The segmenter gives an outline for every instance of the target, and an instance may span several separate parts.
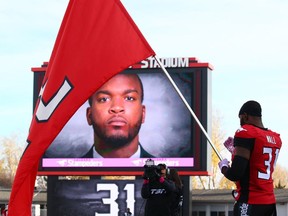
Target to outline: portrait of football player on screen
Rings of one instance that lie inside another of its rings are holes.
[[[86,158],[99,158],[103,157],[110,158],[126,158],[135,157],[150,158],[154,156],[145,151],[139,142],[139,131],[142,125],[145,121],[145,105],[142,104],[144,95],[142,82],[137,74],[118,74],[108,81],[89,98],[89,107],[87,108],[86,115],[88,124],[93,127],[94,135],[94,144],[87,154],[83,156]]]
[[[46,152],[44,157],[53,158],[127,158],[134,157],[142,158],[191,157],[191,120],[189,112],[163,73],[139,73],[139,74],[131,73],[122,73],[113,77],[92,95],[89,99],[73,116],[68,122]],[[184,78],[175,73],[173,78],[188,101],[191,101],[191,84],[188,76]]]

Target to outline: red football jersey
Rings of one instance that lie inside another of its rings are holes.
[[[276,202],[274,194],[272,174],[274,170],[280,149],[282,145],[282,142],[279,134],[267,129],[260,128],[252,125],[244,125],[236,131],[234,138],[234,145],[243,147],[248,149],[251,151],[249,163],[249,167],[246,169],[244,177],[241,180],[236,182],[237,188],[234,195],[237,201],[246,203],[251,204],[272,204]]]

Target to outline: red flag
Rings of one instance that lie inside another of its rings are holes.
[[[123,6],[119,0],[70,0],[58,34],[44,79],[38,100],[32,120],[28,137],[28,145],[19,163],[10,198],[9,205],[9,216],[31,215],[31,208],[35,182],[40,158],[70,118],[77,110],[89,97],[94,92],[110,78],[128,67],[150,56],[155,54]]]

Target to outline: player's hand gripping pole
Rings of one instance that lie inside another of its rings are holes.
[[[190,112],[194,119],[197,123],[202,131],[206,137],[211,146],[220,160],[220,162],[223,158],[222,157],[209,137],[208,133],[205,130],[201,123],[198,119],[197,117],[190,106],[181,92],[174,81],[173,80],[169,73],[168,73],[166,69],[160,60],[157,56],[154,56],[155,59],[160,66],[164,73],[167,77],[180,97],[181,99],[184,103],[187,108]]]

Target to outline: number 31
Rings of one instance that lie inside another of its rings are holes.
[[[273,159],[272,161],[274,155],[271,153],[273,153],[273,149],[268,147],[264,147],[266,148],[263,148],[263,154],[268,154],[268,160],[265,160],[264,163],[266,167],[266,172],[262,172],[258,171],[258,178],[262,179],[269,180],[271,176],[271,167],[272,165],[274,169],[275,167],[279,152],[279,149],[276,149],[275,154],[274,164],[272,164]]]

